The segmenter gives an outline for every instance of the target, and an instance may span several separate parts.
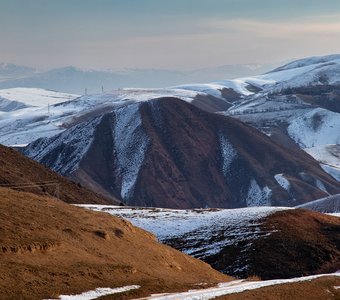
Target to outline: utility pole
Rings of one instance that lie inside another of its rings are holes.
[[[104,93],[104,87],[102,85],[102,93]]]
[[[85,95],[87,95],[87,88],[85,88]]]
[[[48,102],[48,115],[50,115],[50,104]]]

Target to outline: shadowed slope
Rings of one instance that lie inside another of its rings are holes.
[[[95,193],[61,176],[53,171],[26,157],[13,149],[0,145],[0,187],[12,186],[11,187],[17,186],[17,189],[26,191],[41,195],[46,194],[55,195],[57,187],[59,190],[59,198],[65,202],[74,203],[99,203],[104,204],[109,202],[109,201]],[[119,200],[112,199],[112,202],[119,204]],[[35,185],[39,185],[41,183],[48,183],[44,185],[36,187]],[[47,184],[51,181],[53,184]],[[26,186],[21,188],[20,186]]]

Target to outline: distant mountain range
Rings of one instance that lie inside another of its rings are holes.
[[[262,65],[258,64],[232,65],[227,65],[190,71],[176,71],[157,69],[131,69],[100,71],[101,70],[84,70],[71,66],[54,69],[43,72],[28,67],[12,64],[3,64],[0,64],[0,88],[26,87],[33,88],[39,88],[66,92],[76,94],[84,94],[86,89],[88,94],[101,93],[103,88],[106,92],[125,87],[136,88],[153,88],[164,87],[192,82],[205,82],[222,78],[228,79],[251,75],[259,74],[268,71],[278,64]]]
[[[17,79],[26,76],[30,76],[34,75],[37,71],[33,68],[25,66],[7,63],[0,63],[0,82],[3,81]]]

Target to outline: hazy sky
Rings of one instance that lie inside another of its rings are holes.
[[[0,0],[0,62],[12,62],[45,68],[72,65],[84,68],[146,68],[191,69],[227,64],[250,63],[269,63],[307,56],[340,53],[340,0],[173,0]]]

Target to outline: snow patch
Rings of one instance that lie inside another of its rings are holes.
[[[321,168],[335,179],[340,182],[340,168],[333,167],[328,165],[322,164],[320,164]]]
[[[55,299],[49,299],[52,300],[91,300],[99,298],[105,296],[121,293],[140,288],[140,286],[136,285],[131,285],[133,286],[128,286],[117,288],[98,288],[92,291],[85,292],[81,294],[75,295],[60,295],[59,298]]]
[[[115,154],[117,165],[120,170],[122,183],[121,184],[121,195],[124,200],[128,199],[132,196],[139,172],[144,160],[145,155],[149,144],[149,138],[143,130],[141,117],[139,111],[139,104],[133,104],[128,106],[120,108],[115,111],[115,125],[114,134]]]
[[[316,179],[315,183],[317,188],[323,191],[329,195],[331,194],[327,191],[327,190],[325,186],[322,181],[321,181],[318,179]]]
[[[237,152],[235,149],[232,145],[224,135],[220,134],[219,136],[220,146],[222,158],[222,168],[223,174],[226,178],[230,170],[230,166],[233,161],[237,156]]]
[[[248,207],[255,206],[270,206],[271,204],[272,190],[267,186],[261,189],[261,187],[260,187],[255,179],[252,179],[250,183],[250,184],[247,196],[245,201]]]
[[[309,148],[304,149],[304,152],[305,151],[315,159],[321,163],[324,164],[332,166],[338,168],[340,168],[340,145],[320,145],[320,146]],[[339,130],[340,132],[340,127]]]
[[[291,124],[288,126],[287,131],[290,137],[298,143],[301,148],[310,148],[322,145],[335,144],[340,144],[340,113],[331,112],[321,108],[317,108],[291,121]]]
[[[290,185],[289,181],[285,178],[283,174],[276,174],[274,177],[277,182],[281,187],[287,191],[289,191],[291,186]]]

